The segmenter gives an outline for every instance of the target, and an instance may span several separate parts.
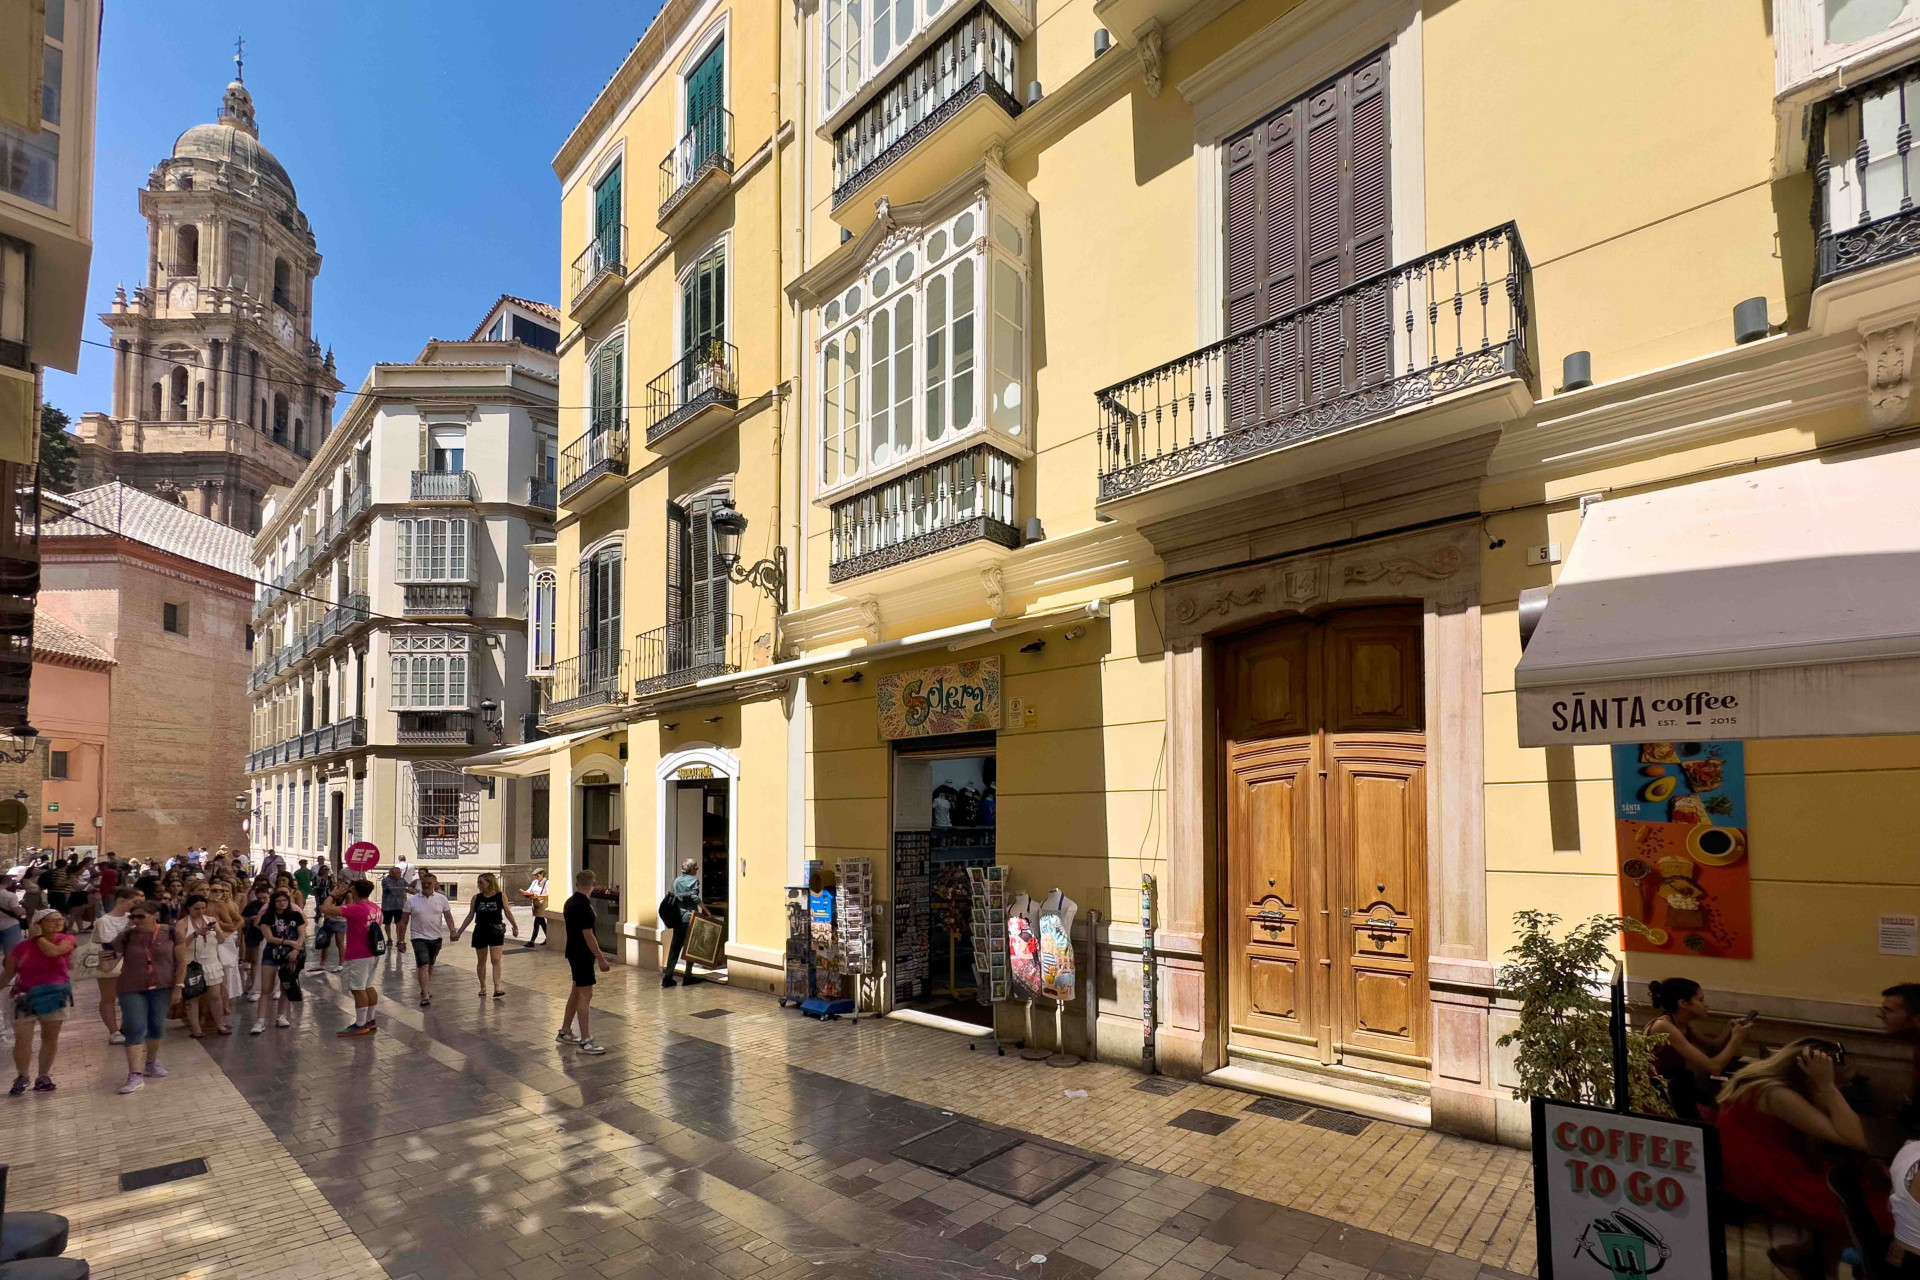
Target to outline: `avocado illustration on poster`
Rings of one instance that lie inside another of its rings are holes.
[[[1752,918],[1743,742],[1727,741],[1617,744],[1612,747],[1616,834],[1622,914],[1646,927],[1647,933],[1627,932],[1624,946],[1630,951],[1740,959],[1753,957]]]

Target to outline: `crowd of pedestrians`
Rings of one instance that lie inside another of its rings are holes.
[[[167,1076],[161,1049],[169,1022],[182,1023],[192,1039],[290,1027],[303,998],[302,978],[308,967],[338,976],[353,998],[354,1022],[337,1034],[348,1039],[376,1034],[382,968],[396,969],[411,949],[421,1008],[432,1007],[434,976],[444,946],[470,934],[481,1000],[503,1001],[502,959],[509,935],[519,940],[521,927],[497,876],[483,874],[459,924],[436,876],[398,861],[376,880],[337,877],[329,866],[267,855],[256,869],[247,855],[198,847],[161,861],[37,853],[0,876],[0,986],[9,990],[15,1073],[10,1095],[55,1090],[54,1070],[76,983],[97,983],[100,1021],[109,1044],[125,1047],[127,1074],[119,1092],[131,1093]],[[594,935],[593,876],[583,872],[562,911],[572,988],[556,1041],[592,1056],[606,1052],[591,1035],[590,1006],[597,973],[611,968]],[[546,925],[547,879],[538,872],[518,896],[534,915],[524,946],[535,946]],[[241,1006],[254,1005],[250,1027]]]

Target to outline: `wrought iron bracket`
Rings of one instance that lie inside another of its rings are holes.
[[[771,558],[762,559],[750,566],[744,566],[736,559],[726,567],[729,580],[737,584],[754,586],[770,597],[780,615],[787,612],[787,586],[788,580],[786,547],[777,546]]]

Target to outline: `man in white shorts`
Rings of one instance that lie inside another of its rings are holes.
[[[330,901],[321,906],[325,918],[345,920],[347,928],[343,949],[343,971],[345,983],[352,992],[355,1008],[355,1024],[337,1033],[340,1038],[370,1035],[376,1032],[374,1013],[379,998],[376,988],[378,961],[370,948],[368,927],[380,920],[379,904],[372,900],[375,886],[363,877],[352,882],[349,900],[339,906]]]

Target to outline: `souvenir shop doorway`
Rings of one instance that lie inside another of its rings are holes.
[[[894,805],[892,943],[892,1005],[985,1027],[993,1026],[993,1007],[980,998],[973,973],[970,868],[996,863],[997,778],[994,734],[954,735],[934,743],[896,746],[894,761]]]
[[[728,807],[731,783],[726,777],[676,781],[669,783],[672,802],[671,859],[665,873],[668,884],[680,874],[680,867],[689,861],[696,863],[702,903],[706,912],[721,924],[724,937],[730,937],[730,819]],[[708,772],[712,770],[684,769],[681,773]]]

